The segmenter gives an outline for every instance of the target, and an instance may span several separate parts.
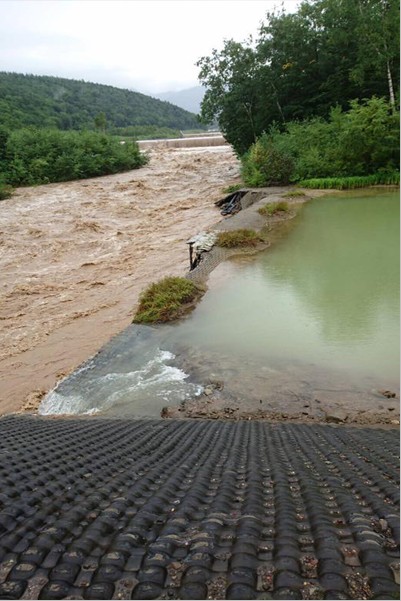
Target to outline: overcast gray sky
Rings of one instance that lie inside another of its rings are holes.
[[[251,34],[256,34],[266,12],[283,3],[288,12],[295,12],[299,0],[182,0],[124,0],[0,0],[0,70],[43,75],[54,75],[113,85],[149,93],[178,90],[198,85],[196,61],[202,56],[209,55],[213,48],[221,49],[225,38],[243,41]]]

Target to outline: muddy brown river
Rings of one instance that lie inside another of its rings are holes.
[[[223,196],[222,188],[239,181],[239,164],[229,146],[204,148],[158,149],[149,150],[150,162],[144,168],[126,173],[86,180],[18,189],[14,196],[0,204],[0,320],[1,336],[0,359],[0,414],[36,407],[42,395],[55,385],[56,381],[73,370],[131,322],[140,293],[146,285],[167,275],[184,275],[188,269],[188,251],[185,243],[188,238],[218,221],[219,213],[213,203]]]

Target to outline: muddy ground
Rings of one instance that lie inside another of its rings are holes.
[[[238,181],[239,165],[234,153],[227,146],[195,149],[150,149],[150,163],[143,168],[117,175],[86,180],[18,189],[14,196],[0,204],[0,270],[1,274],[0,299],[0,322],[2,343],[0,354],[0,415],[24,408],[34,408],[43,394],[54,386],[57,380],[73,370],[131,322],[140,292],[150,283],[167,275],[183,275],[188,271],[189,261],[186,240],[197,232],[209,227],[219,219],[219,212],[213,203],[224,195],[221,189]]]

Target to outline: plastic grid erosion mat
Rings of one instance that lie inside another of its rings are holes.
[[[398,431],[244,421],[230,423],[217,421],[23,417],[11,416],[0,419],[0,599],[399,599]]]

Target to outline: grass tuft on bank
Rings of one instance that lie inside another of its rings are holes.
[[[285,201],[281,201],[274,203],[268,203],[262,207],[258,209],[259,214],[265,217],[272,216],[283,212],[287,213],[289,210],[289,204]]]
[[[179,277],[167,277],[157,282],[152,284],[141,294],[139,307],[133,320],[133,323],[149,324],[150,323],[162,323],[172,321],[178,319],[193,309],[196,303],[204,293],[204,289],[197,286],[189,280]]]
[[[234,193],[242,189],[243,188],[243,184],[241,183],[236,184],[230,185],[222,190],[223,193],[228,194]]]
[[[237,230],[223,232],[219,233],[217,239],[217,245],[221,247],[229,248],[246,247],[254,247],[262,240],[259,234],[253,230],[247,229],[239,229]]]

